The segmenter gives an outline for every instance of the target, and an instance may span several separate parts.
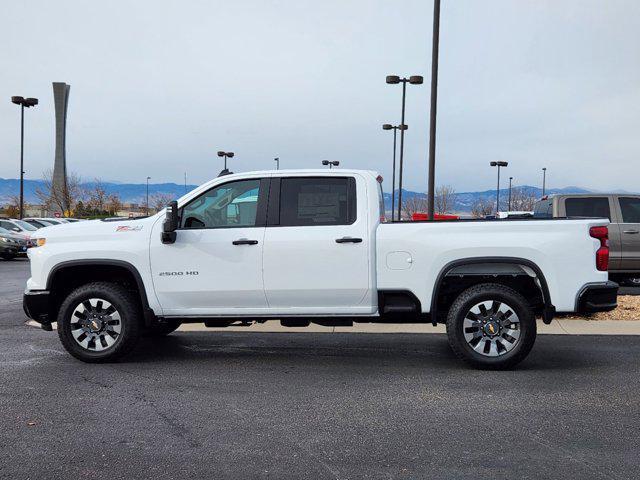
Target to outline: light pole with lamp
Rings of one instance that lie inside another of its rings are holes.
[[[274,158],[274,160],[276,163],[276,170],[279,170],[279,157],[275,157],[277,158]]]
[[[408,78],[401,78],[396,75],[390,75],[386,77],[386,84],[397,84],[402,83],[402,97],[401,120],[401,125],[405,125],[406,84],[408,83],[418,85],[423,83],[423,77],[415,75]],[[398,220],[401,221],[402,195],[403,165],[404,139],[404,128],[400,133],[400,148],[399,171],[399,182],[398,205]]]
[[[20,159],[20,182],[19,219],[22,219],[24,215],[24,158],[23,154],[24,150],[24,107],[29,108],[38,104],[38,99],[34,98],[26,98],[19,96],[12,96],[11,99],[12,103],[21,106],[21,136]]]
[[[146,182],[146,214],[148,217],[149,213],[149,180],[152,178],[148,176],[147,175]]]
[[[392,196],[391,215],[391,221],[395,220],[394,219],[395,211],[395,189],[396,167],[396,146],[397,130],[405,130],[409,127],[403,124],[396,126],[389,124],[383,124],[383,130],[393,130],[393,153],[392,176],[392,187],[391,192]]]
[[[231,173],[227,168],[227,158],[233,158],[234,156],[234,152],[217,151],[217,156],[220,157],[224,157],[224,169],[220,172],[219,176],[227,175]]]
[[[496,216],[498,216],[499,208],[499,204],[500,182],[500,168],[502,167],[506,167],[508,166],[508,162],[504,161],[491,161],[489,165],[493,167],[498,166],[497,184],[496,199],[497,197],[496,204]]]
[[[333,166],[339,166],[340,162],[339,161],[335,161],[323,160],[322,163],[323,166],[329,166],[329,169],[332,169]]]
[[[508,211],[511,211],[511,205],[512,187],[512,183],[513,177],[509,177],[509,188],[508,207]]]

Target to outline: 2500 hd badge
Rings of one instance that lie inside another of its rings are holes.
[[[188,271],[184,272],[180,271],[174,271],[172,272],[161,272],[160,271],[159,276],[174,276],[193,275],[191,276],[199,275],[199,271]]]

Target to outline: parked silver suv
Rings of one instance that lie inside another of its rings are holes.
[[[571,194],[544,197],[534,205],[534,217],[590,217],[609,218],[611,222],[609,229],[610,255],[609,271],[612,279],[634,285],[640,286],[640,195],[618,194]]]

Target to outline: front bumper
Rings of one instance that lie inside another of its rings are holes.
[[[619,286],[616,282],[608,281],[607,282],[590,284],[584,286],[578,296],[577,305],[577,311],[581,313],[591,313],[607,311],[611,311],[617,307],[617,294]]]
[[[50,292],[46,290],[25,290],[23,297],[23,308],[26,315],[33,320],[41,324],[43,329],[48,330],[52,329],[51,325]]]

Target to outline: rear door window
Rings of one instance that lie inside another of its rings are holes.
[[[354,223],[356,219],[356,194],[355,179],[351,177],[346,178],[340,177],[303,177],[298,178],[285,178],[281,179],[280,200],[280,226],[287,226],[346,225]]]
[[[624,223],[640,223],[640,198],[628,197],[620,197],[619,202],[622,214],[622,218]]]
[[[585,217],[610,218],[610,209],[608,197],[580,197],[578,198],[569,198],[565,200],[565,209],[567,217]]]

